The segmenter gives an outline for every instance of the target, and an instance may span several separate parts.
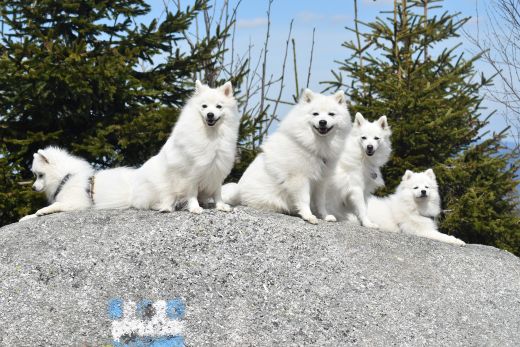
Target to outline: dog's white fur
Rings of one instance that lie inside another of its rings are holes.
[[[55,147],[46,147],[48,148],[38,150],[33,156],[32,171],[36,178],[32,188],[39,192],[45,192],[50,205],[40,209],[34,214],[28,215],[19,220],[21,221],[48,214],[64,211],[80,210],[88,208],[92,205],[86,190],[88,182],[88,178],[95,172],[89,163],[83,159],[74,156],[62,149]],[[54,199],[55,194],[63,180],[68,174],[70,178],[62,186],[60,191]]]
[[[458,245],[465,245],[463,241],[452,236],[441,233],[437,230],[435,219],[441,212],[437,181],[433,169],[429,169],[423,172],[417,173],[407,170],[404,175],[401,182],[397,188],[395,193],[385,198],[371,197],[368,200],[368,215],[370,219],[379,225],[382,230],[393,232],[402,232],[440,241]]]
[[[139,169],[141,177],[152,186],[157,193],[157,197],[150,207],[165,212],[172,211],[176,204],[187,202],[188,211],[200,214],[203,210],[198,201],[205,202],[214,201],[218,210],[230,211],[231,207],[221,200],[221,186],[225,178],[230,172],[234,163],[240,118],[230,81],[217,88],[211,88],[197,80],[195,92],[184,107],[171,135],[158,154],[150,159]],[[216,124],[210,126],[211,121],[208,114],[212,114]]]
[[[345,139],[352,126],[350,116],[346,105],[345,94],[341,91],[329,96],[314,93],[307,89],[303,93],[298,103],[281,122],[277,131],[267,140],[260,153],[246,170],[238,184],[228,184],[223,187],[223,200],[233,205],[241,204],[261,209],[265,209],[283,213],[298,214],[305,220],[314,224],[318,223],[314,212],[327,221],[336,221],[335,217],[327,212],[325,201],[325,187],[342,150]],[[326,122],[321,131],[331,128],[326,134],[319,133],[320,121]]]
[[[52,205],[38,210],[35,214],[23,217],[21,221],[43,215],[58,212],[85,209],[91,207],[98,209],[122,209],[126,208],[153,209],[164,211],[172,211],[176,203],[187,201],[189,210],[196,213],[202,212],[197,199],[206,200],[210,198],[216,203],[216,209],[230,211],[231,207],[221,201],[221,188],[222,182],[231,170],[234,162],[239,123],[239,117],[231,83],[229,82],[218,88],[213,89],[197,81],[195,93],[183,109],[170,137],[159,153],[138,169],[123,167],[95,172],[89,163],[82,159],[69,154],[66,150],[54,147],[49,147],[34,154],[32,171],[38,176],[33,186],[36,191],[44,191]],[[71,175],[53,202],[53,196],[60,183],[67,174]],[[87,191],[90,185],[89,178],[94,175],[93,196],[94,206]],[[210,126],[206,120],[209,112],[214,114],[215,125]]]
[[[328,189],[327,196],[329,211],[335,214],[340,219],[347,219],[354,222],[359,221],[363,226],[376,228],[379,227],[368,218],[366,210],[367,199],[377,188],[385,186],[380,169],[389,159],[391,152],[391,131],[388,125],[386,116],[382,116],[376,121],[369,123],[360,113],[356,113],[353,128],[347,138],[344,149],[335,170]]]

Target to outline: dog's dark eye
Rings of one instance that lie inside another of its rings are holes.
[[[413,189],[418,189],[418,187],[414,187]]]
[[[363,136],[362,139],[365,140],[368,138],[365,136]]]
[[[202,108],[207,108],[207,106],[208,105],[204,104],[203,103]]]
[[[335,116],[335,113],[330,113],[327,115],[331,116]]]
[[[221,105],[217,105],[216,107],[217,109],[221,109],[223,107]]]
[[[39,179],[41,179],[44,175],[41,173],[39,173],[35,176]]]
[[[380,139],[379,137],[374,137],[374,138],[376,141]]]
[[[430,187],[426,186],[424,187],[427,189]]]
[[[320,114],[316,112],[315,113],[314,111],[313,116],[317,116]]]

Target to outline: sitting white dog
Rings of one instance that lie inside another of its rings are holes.
[[[239,204],[283,213],[298,214],[309,223],[316,224],[318,220],[315,214],[327,221],[336,221],[335,217],[327,212],[325,200],[326,187],[343,147],[346,136],[352,126],[343,90],[330,96],[314,93],[307,89],[303,93],[298,103],[281,122],[277,131],[267,139],[260,153],[246,170],[238,183],[227,184],[223,188],[223,199],[230,204]]]
[[[393,232],[402,232],[443,242],[459,245],[466,245],[463,241],[452,236],[441,233],[438,231],[435,219],[441,212],[440,203],[440,199],[436,177],[432,169],[429,169],[423,172],[417,173],[407,170],[404,175],[401,182],[397,188],[395,193],[387,197],[381,198],[371,196],[368,201],[368,215],[371,220],[378,224],[382,230]]]
[[[353,128],[347,138],[344,149],[336,167],[327,192],[329,211],[335,214],[340,219],[347,219],[353,222],[360,222],[364,227],[377,228],[377,224],[373,223],[367,216],[367,198],[378,188],[384,186],[384,182],[380,168],[388,162],[391,152],[391,131],[386,116],[381,116],[377,121],[369,122],[358,112],[355,117]]]

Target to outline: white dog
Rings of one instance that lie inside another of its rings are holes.
[[[28,215],[19,220],[21,221],[45,215],[63,211],[82,210],[90,207],[92,203],[88,192],[89,184],[89,178],[93,176],[94,171],[90,164],[83,159],[74,156],[62,149],[55,147],[48,147],[33,154],[32,171],[36,178],[32,187],[36,191],[41,192],[45,192],[50,205],[39,210],[34,214]]]
[[[307,89],[303,93],[298,103],[289,113],[281,123],[277,131],[267,140],[260,153],[247,169],[238,183],[225,185],[223,192],[224,201],[233,205],[242,204],[261,209],[266,209],[283,213],[298,214],[307,221],[316,225],[317,219],[313,211],[327,221],[336,221],[335,217],[326,211],[325,197],[327,180],[332,173],[341,152],[346,136],[352,125],[345,98],[344,92],[340,91],[331,96],[316,94]]]
[[[404,175],[400,184],[395,193],[385,198],[371,197],[368,201],[368,214],[370,219],[378,224],[382,230],[394,232],[402,232],[444,242],[460,245],[465,245],[463,241],[452,236],[438,232],[436,223],[434,219],[440,214],[440,197],[438,193],[438,188],[435,175],[431,168],[423,172],[417,173],[407,170]]]
[[[359,221],[364,226],[374,228],[379,227],[368,218],[366,210],[367,199],[377,188],[385,186],[380,169],[389,159],[391,152],[391,131],[388,125],[386,116],[381,116],[377,121],[369,122],[358,112],[355,117],[353,128],[347,138],[343,152],[337,165],[327,193],[329,208],[340,219],[346,218],[351,221]]]
[[[165,212],[172,211],[176,204],[186,202],[188,210],[193,213],[200,213],[204,210],[199,206],[199,200],[203,202],[214,201],[218,210],[227,211],[231,210],[230,206],[224,203],[221,198],[221,186],[225,178],[230,172],[234,164],[240,119],[237,108],[237,103],[234,97],[231,82],[227,82],[223,86],[213,89],[197,80],[195,93],[188,101],[183,109],[170,137],[157,155],[148,160],[139,170],[142,177],[158,192],[156,200],[151,204],[152,208]]]

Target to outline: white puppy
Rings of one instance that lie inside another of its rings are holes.
[[[391,152],[391,131],[388,125],[386,116],[381,116],[377,121],[369,122],[358,112],[355,117],[353,128],[347,138],[343,152],[337,165],[327,193],[329,208],[338,218],[353,221],[359,221],[364,226],[374,228],[379,227],[368,218],[366,210],[367,199],[377,188],[385,186],[380,169],[389,159]]]
[[[325,187],[342,150],[346,135],[351,128],[351,120],[346,104],[344,92],[340,91],[331,96],[316,94],[307,89],[303,93],[298,103],[281,122],[277,132],[268,138],[260,153],[247,169],[238,183],[225,185],[223,193],[224,201],[231,204],[242,204],[261,209],[266,209],[283,213],[298,214],[305,220],[314,224],[318,223],[315,214],[328,221],[336,221],[335,217],[327,212],[325,201]]]
[[[230,206],[224,203],[221,198],[221,186],[225,178],[230,172],[234,164],[240,119],[231,83],[227,82],[223,86],[213,89],[197,80],[195,92],[184,107],[171,135],[158,154],[150,159],[139,169],[140,177],[158,193],[150,207],[165,212],[171,211],[177,203],[187,202],[187,207],[190,212],[199,213],[203,211],[199,204],[199,200],[203,202],[214,201],[218,210],[227,211],[231,210]]]
[[[370,219],[380,225],[381,229],[393,232],[402,232],[444,242],[460,245],[465,245],[463,241],[452,236],[438,232],[435,219],[440,213],[440,197],[438,193],[438,188],[435,175],[431,168],[423,172],[417,173],[407,170],[404,175],[400,184],[397,188],[395,193],[385,198],[371,197],[368,201],[368,214]]]
[[[34,214],[28,215],[19,220],[21,221],[48,214],[65,211],[80,210],[91,207],[91,200],[88,192],[89,184],[89,178],[93,176],[94,171],[90,164],[83,159],[74,156],[62,149],[55,147],[48,147],[33,154],[32,171],[36,178],[32,187],[36,191],[45,193],[50,205],[40,209]]]

